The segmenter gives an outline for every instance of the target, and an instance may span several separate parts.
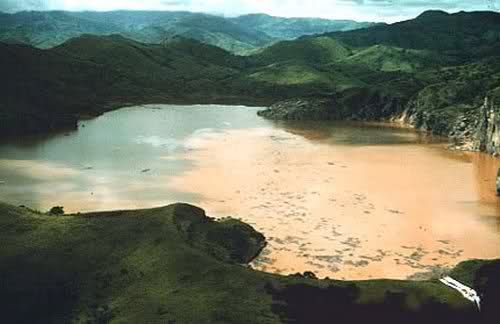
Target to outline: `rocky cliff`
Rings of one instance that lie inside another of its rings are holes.
[[[376,89],[362,88],[352,88],[328,97],[318,98],[298,98],[286,100],[278,102],[266,109],[258,112],[259,116],[277,120],[375,120],[386,119],[399,113],[404,105],[404,101],[402,98],[388,94]]]
[[[496,155],[500,155],[500,96],[492,96],[486,98],[479,111],[478,125],[475,132],[473,149],[475,150],[482,151]]]
[[[384,120],[401,123],[411,127],[437,135],[447,136],[450,140],[450,147],[455,150],[478,151],[485,152],[495,155],[500,155],[500,88],[488,93],[482,101],[476,100],[466,103],[440,103],[438,99],[443,96],[433,96],[433,89],[426,89],[409,100],[366,89],[352,89],[343,93],[327,98],[316,99],[306,98],[299,98],[278,102],[267,109],[259,112],[259,115],[271,119],[298,120]]]
[[[258,112],[258,115],[269,119],[278,120],[333,120],[341,118],[339,113],[336,108],[337,104],[334,98],[326,99],[312,99],[299,98],[295,99],[291,99],[278,102],[266,109]]]

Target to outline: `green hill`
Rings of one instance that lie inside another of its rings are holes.
[[[4,123],[0,133],[15,135],[59,129],[63,126],[75,127],[77,119],[82,116],[94,116],[110,109],[134,103],[166,102],[175,103],[224,103],[267,104],[295,93],[318,93],[315,87],[300,89],[301,84],[293,85],[283,79],[271,81],[247,76],[266,69],[249,58],[234,55],[219,48],[193,40],[176,37],[160,44],[145,44],[116,35],[104,36],[82,35],[52,49],[42,50],[27,46],[0,43],[0,67],[3,72],[1,81],[4,86],[0,87],[0,115]]]
[[[398,71],[406,72],[410,73],[425,69],[429,69],[453,63],[453,60],[428,50],[418,50],[406,49],[381,45],[375,45],[368,48],[356,51],[350,56],[343,59],[342,62],[347,64],[364,66],[370,69],[389,72]]]
[[[104,12],[65,12],[61,11],[35,12],[22,12],[10,15],[4,14],[0,16],[0,40],[4,41],[24,43],[43,48],[48,48],[59,45],[71,38],[78,37],[84,34],[104,35],[117,34],[142,42],[151,43],[160,43],[167,39],[178,36],[188,37],[237,52],[243,52],[273,43],[273,38],[268,35],[234,23],[222,17],[203,14],[183,12],[120,11]]]
[[[276,17],[264,14],[249,14],[232,19],[238,24],[242,26],[251,26],[255,29],[277,39],[284,40],[288,40],[298,38],[307,35],[320,34],[337,31],[345,31],[370,27],[376,24],[368,22],[358,22],[350,20],[333,20],[314,18],[288,18]]]
[[[346,46],[332,38],[326,37],[308,37],[293,41],[283,41],[266,48],[254,56],[260,62],[264,64],[269,64],[277,62],[281,62],[291,60],[303,62],[310,65],[318,65],[330,63],[347,57],[351,52]]]
[[[0,43],[0,67],[2,74],[0,92],[0,114],[2,122],[0,133],[5,134],[15,133],[24,134],[68,127],[75,127],[77,119],[76,114],[81,113],[91,115],[103,109],[102,96],[126,86],[131,92],[139,92],[138,88],[127,80],[119,73],[101,65],[90,62],[79,61],[51,51],[45,51],[22,45],[9,45]]]
[[[86,35],[72,40],[51,50],[42,50],[27,46],[0,43],[0,67],[3,71],[0,90],[0,110],[3,126],[0,130],[2,134],[21,134],[56,129],[63,125],[75,127],[78,116],[95,115],[117,106],[122,106],[131,103],[162,101],[181,102],[215,101],[237,95],[227,91],[226,86],[232,76],[238,75],[246,63],[244,58],[237,57],[216,47],[185,39],[178,38],[160,45],[147,45],[118,36],[96,36]]]
[[[415,19],[388,25],[380,25],[367,29],[352,31],[331,33],[327,35],[355,47],[367,47],[375,45],[384,45],[409,49],[437,51],[447,55],[451,55],[464,60],[491,55],[498,55],[500,51],[500,13],[494,12],[461,12],[453,14],[437,11],[427,11]]]
[[[222,17],[203,15],[199,14],[184,18],[176,27],[175,34],[181,36],[195,39],[208,44],[214,45],[232,52],[239,53],[245,53],[254,49],[264,47],[276,41],[274,38],[265,33],[255,30],[249,26],[243,26],[236,24],[232,21]]]
[[[27,12],[21,12],[14,14],[0,14],[0,41],[27,44],[40,48],[48,48],[62,43],[73,37],[79,36],[80,34],[85,33],[100,35],[112,33],[118,31],[119,27],[113,23],[93,21],[80,17],[72,16],[65,12],[60,11],[44,12],[38,12],[31,11]]]
[[[10,14],[0,13],[0,41],[4,42],[29,44],[41,48],[50,48],[61,44],[71,38],[78,37],[84,34],[105,35],[116,34],[145,43],[160,43],[167,39],[180,36],[197,40],[209,44],[217,46],[238,54],[245,54],[270,45],[279,40],[296,38],[305,35],[342,30],[348,30],[370,26],[370,23],[359,23],[352,21],[343,21],[312,19],[299,19],[281,18],[262,15],[265,19],[266,23],[255,24],[255,16],[251,15],[234,18],[227,18],[219,16],[199,13],[167,11],[122,11],[104,12],[33,11]]]
[[[362,119],[399,119],[417,127],[437,133],[461,138],[459,142],[471,142],[469,134],[474,131],[474,123],[485,100],[498,85],[497,42],[493,41],[500,14],[483,12],[448,14],[441,12],[427,12],[415,19],[391,25],[379,25],[360,30],[306,37],[295,40],[279,42],[250,56],[236,56],[222,49],[183,37],[171,37],[159,44],[147,44],[118,35],[101,36],[82,35],[52,49],[42,51],[19,45],[1,45],[0,50],[2,56],[3,80],[7,85],[0,90],[5,98],[0,105],[0,111],[7,122],[0,132],[17,133],[57,128],[58,120],[71,120],[70,125],[81,115],[94,115],[112,108],[132,103],[156,102],[179,103],[213,103],[272,104],[281,100],[300,98],[328,97],[339,105],[335,118]],[[211,35],[224,28],[229,36],[245,35],[244,42],[251,41],[253,33],[245,33],[234,23],[210,16],[207,20],[193,21],[187,24]],[[153,17],[152,21],[163,21],[163,12],[152,16],[144,12],[134,17],[134,26],[148,28],[147,17]],[[188,13],[177,13],[175,21],[194,17]],[[464,120],[469,121],[471,129],[456,131]],[[107,18],[106,13],[89,15],[97,21]],[[117,22],[123,20],[124,13],[112,12]],[[269,17],[253,16],[246,19],[265,19]],[[463,50],[468,43],[477,45]],[[82,13],[74,13],[79,20]]]
[[[461,132],[469,132],[470,142],[475,138],[474,129],[480,120],[478,115],[481,111],[485,98],[490,98],[498,108],[499,101],[495,100],[497,91],[500,86],[500,57],[495,57],[468,64],[441,68],[418,73],[417,78],[427,84],[412,97],[407,107],[407,115],[410,123],[420,128],[432,131],[439,134],[461,136],[460,132],[454,134],[450,134],[455,127],[462,128]],[[468,127],[460,127],[463,122]]]
[[[214,222],[199,208],[182,204],[147,210],[106,212],[80,215],[50,216],[0,203],[0,229],[2,240],[0,251],[0,275],[2,279],[0,294],[1,322],[12,323],[216,323],[330,323],[333,317],[340,322],[362,323],[369,320],[391,323],[478,323],[481,319],[474,306],[457,292],[436,281],[415,282],[390,280],[378,280],[354,282],[310,279],[311,275],[286,277],[254,271],[244,265],[261,250],[265,238],[246,224],[230,219]],[[495,303],[499,263],[476,261],[462,264],[455,269],[455,277],[484,292],[482,317],[498,315]]]
[[[54,52],[71,57],[90,61],[108,66],[118,71],[123,71],[142,86],[148,88],[159,88],[175,95],[177,90],[173,82],[177,83],[180,88],[193,80],[200,81],[205,80],[215,81],[227,78],[236,73],[242,66],[242,60],[219,48],[182,38],[177,38],[159,45],[141,43],[116,35],[101,37],[89,35],[86,35],[73,39],[64,44],[54,48]]]

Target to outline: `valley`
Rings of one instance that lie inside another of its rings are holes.
[[[381,120],[397,119],[415,128],[450,137],[456,147],[498,153],[498,132],[484,134],[477,123],[485,114],[492,115],[492,122],[498,119],[499,63],[495,30],[500,32],[499,14],[478,12],[443,15],[429,12],[407,22],[371,27],[373,39],[367,39],[365,29],[315,36],[306,36],[297,40],[279,42],[251,56],[237,56],[216,47],[187,38],[175,38],[161,44],[145,44],[118,35],[104,36],[82,35],[51,49],[42,50],[23,45],[3,44],[0,53],[4,74],[0,112],[8,122],[0,129],[1,134],[9,134],[45,131],[62,127],[73,127],[80,116],[94,116],[106,111],[131,104],[154,103],[227,103],[254,105],[271,105],[282,100],[319,98],[328,101],[328,119]],[[440,42],[433,44],[430,40],[412,44],[398,42],[396,37],[402,30],[409,33],[423,26],[430,29],[426,36],[439,37],[449,26],[480,22],[476,28],[473,24],[470,30],[457,29],[455,39],[469,39],[471,44],[449,41],[456,47],[446,47]],[[460,124],[465,120],[471,121],[466,123],[471,129],[460,129]],[[493,36],[485,38],[485,25],[482,21],[487,21],[488,34]],[[315,119],[306,113],[301,119]],[[480,48],[473,46],[474,41],[481,42]],[[379,39],[377,34],[385,35],[386,39]],[[486,138],[490,142],[481,144]]]
[[[284,18],[261,13],[229,16],[200,12],[139,10],[85,11],[55,10],[0,13],[0,311],[0,322],[13,323],[369,323],[497,323],[500,294],[500,201],[497,194],[500,147],[500,12],[427,10],[414,18],[387,23],[311,18]],[[477,291],[481,309],[438,280],[446,275]]]

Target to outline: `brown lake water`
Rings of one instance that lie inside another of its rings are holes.
[[[269,244],[253,265],[257,269],[286,274],[313,270],[318,276],[342,279],[403,278],[451,267],[466,258],[500,258],[500,199],[495,196],[495,178],[500,160],[483,154],[449,152],[441,141],[410,130],[386,125],[339,122],[271,122],[256,116],[257,108],[220,106],[189,106],[149,105],[118,110],[92,120],[81,122],[79,130],[71,133],[0,142],[0,201],[46,210],[55,205],[62,205],[69,212],[152,207],[182,201],[202,206],[210,216],[222,217],[230,215],[245,220],[267,236]]]

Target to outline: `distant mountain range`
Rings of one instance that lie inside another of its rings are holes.
[[[493,139],[500,138],[500,123],[495,118],[500,118],[500,14],[492,12],[479,12],[448,14],[431,10],[412,20],[390,25],[379,25],[357,30],[300,37],[294,40],[281,41],[247,56],[237,56],[225,50],[188,37],[172,36],[158,44],[148,44],[119,35],[80,35],[50,49],[42,50],[27,45],[0,43],[0,68],[2,72],[0,92],[0,119],[4,125],[0,133],[15,134],[36,132],[59,128],[68,122],[73,125],[80,116],[93,115],[128,104],[152,102],[179,103],[213,103],[270,104],[287,99],[327,98],[330,107],[327,115],[321,114],[322,118],[345,119],[400,119],[416,127],[455,138],[458,143],[470,147],[475,126],[492,130],[488,145],[500,153],[500,144]],[[245,16],[233,20],[201,15],[236,27],[238,20],[266,20],[266,16]],[[273,118],[313,118],[306,110],[297,115],[269,113]],[[138,28],[150,15],[137,13],[131,28]],[[193,13],[174,13],[187,19],[193,19]],[[485,108],[492,109],[493,117],[484,117]],[[61,13],[61,21],[68,19],[67,13]],[[115,12],[118,21],[123,12]],[[112,13],[89,13],[98,16]],[[115,24],[110,18],[105,25]],[[160,17],[166,13],[155,13]]]
[[[209,44],[214,45],[238,54],[245,54],[279,41],[292,39],[305,35],[357,29],[375,25],[368,22],[357,22],[349,20],[329,20],[313,18],[283,18],[260,14],[255,14],[231,18],[199,13],[156,11],[114,11],[106,12],[26,11],[13,14],[6,14],[0,13],[0,41],[12,43],[19,43],[32,45],[41,48],[49,48],[59,45],[72,38],[86,34],[103,35],[118,34],[134,40],[146,43],[160,43],[172,37],[179,36],[190,38]]]

